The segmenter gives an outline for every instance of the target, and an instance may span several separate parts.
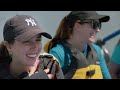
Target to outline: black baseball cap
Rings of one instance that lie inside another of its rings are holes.
[[[101,22],[108,22],[110,18],[109,16],[105,15],[101,15],[99,14],[95,11],[71,11],[67,17],[70,19],[74,19],[74,17],[76,17],[80,19],[81,20],[89,19],[98,20]]]
[[[49,39],[52,39],[51,35],[46,32],[42,31],[42,29],[38,26],[38,22],[32,17],[28,15],[17,15],[13,17],[6,21],[5,26],[4,24],[3,35],[5,41],[10,41],[15,39],[16,40],[22,41],[22,42],[26,41],[39,34],[44,36],[45,37]]]

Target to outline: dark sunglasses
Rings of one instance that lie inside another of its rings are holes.
[[[102,24],[101,23],[99,20],[84,20],[79,22],[80,24],[89,23],[93,29],[101,29]]]

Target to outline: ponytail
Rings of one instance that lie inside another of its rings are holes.
[[[12,59],[11,56],[10,56],[6,46],[5,47],[4,43],[3,41],[0,45],[0,63],[6,62],[10,63]]]

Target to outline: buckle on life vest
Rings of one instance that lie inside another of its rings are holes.
[[[91,76],[95,74],[95,70],[91,70],[86,72],[86,76]]]

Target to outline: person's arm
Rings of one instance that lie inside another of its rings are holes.
[[[119,69],[120,71],[120,64],[117,64],[115,63],[111,60],[108,65],[109,69],[112,79],[117,79],[119,77],[117,76]]]
[[[102,73],[104,79],[111,79],[111,75],[110,74],[107,66],[104,58],[104,55],[103,55],[100,47],[96,45],[94,45],[95,48],[97,52],[100,63],[100,65]]]
[[[113,79],[117,79],[120,72],[120,44],[117,44],[114,49],[113,53],[112,54],[110,63],[108,64],[111,75]],[[119,76],[119,78],[120,78],[120,77]]]
[[[101,69],[103,76],[103,78],[106,79],[111,79],[111,75],[110,74],[107,66],[103,55],[102,54],[101,52],[100,58],[99,56]]]

